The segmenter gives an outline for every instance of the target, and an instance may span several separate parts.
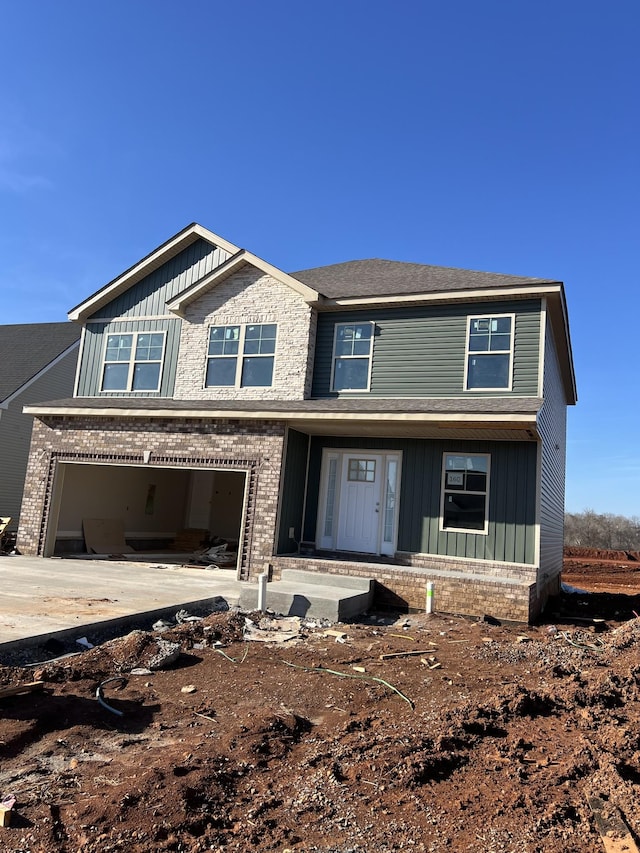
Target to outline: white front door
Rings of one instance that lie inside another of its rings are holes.
[[[384,477],[384,469],[382,456],[363,453],[351,454],[346,452],[343,457],[340,487],[340,507],[336,546],[338,550],[368,553],[379,553],[379,541],[382,481]]]

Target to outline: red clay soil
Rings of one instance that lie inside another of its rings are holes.
[[[565,595],[549,608],[564,620],[531,628],[455,617],[416,615],[332,627],[346,633],[342,643],[319,626],[302,623],[298,637],[287,641],[255,642],[243,638],[244,614],[224,613],[162,633],[139,632],[45,666],[0,668],[0,682],[8,687],[41,678],[43,690],[0,699],[0,797],[16,796],[10,827],[0,828],[0,849],[8,853],[186,851],[321,851],[328,853],[411,850],[528,853],[600,853],[604,846],[586,799],[598,795],[609,809],[618,809],[636,841],[640,832],[640,620],[629,611],[639,596],[619,598],[618,620],[591,624],[592,609],[578,603],[587,596]],[[179,643],[183,652],[171,668],[142,675],[131,674],[158,652],[158,638]],[[125,680],[103,686],[105,703],[124,713],[120,717],[100,705],[95,696],[97,684],[119,674]],[[291,628],[291,621],[267,620],[265,628]]]
[[[640,593],[640,553],[632,551],[611,551],[571,547],[565,549],[563,573],[564,584],[594,592],[624,593],[630,595]]]

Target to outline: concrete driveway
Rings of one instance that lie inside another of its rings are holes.
[[[162,615],[172,615],[179,609],[206,611],[212,597],[223,596],[230,606],[237,605],[242,585],[237,579],[235,570],[183,568],[177,565],[145,563],[126,561],[44,558],[17,556],[0,556],[0,664],[3,653],[24,646],[40,645],[51,637],[64,640],[86,636],[91,640],[92,632],[131,630],[135,625],[148,627]]]

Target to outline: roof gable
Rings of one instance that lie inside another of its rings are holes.
[[[240,251],[238,247],[196,223],[192,223],[160,246],[144,258],[69,311],[68,316],[70,320],[82,322],[137,283],[173,258],[193,243],[202,239],[232,255]]]
[[[0,376],[0,402],[5,401],[79,341],[81,330],[76,325],[67,322],[53,323],[0,325],[0,362],[3,366]]]
[[[167,303],[168,309],[183,317],[187,306],[205,293],[248,265],[253,267],[272,277],[301,295],[308,303],[316,303],[319,298],[318,291],[254,255],[246,250],[242,249],[228,259],[208,275],[197,282]]]

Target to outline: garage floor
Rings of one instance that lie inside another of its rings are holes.
[[[51,636],[60,639],[87,637],[90,641],[92,631],[110,630],[120,623],[124,631],[142,625],[146,618],[150,625],[161,615],[173,614],[180,609],[205,609],[207,600],[223,595],[230,606],[237,605],[242,584],[236,580],[236,570],[182,568],[178,566],[107,560],[42,558],[19,556],[0,556],[0,664],[3,653],[19,646],[38,645]]]

